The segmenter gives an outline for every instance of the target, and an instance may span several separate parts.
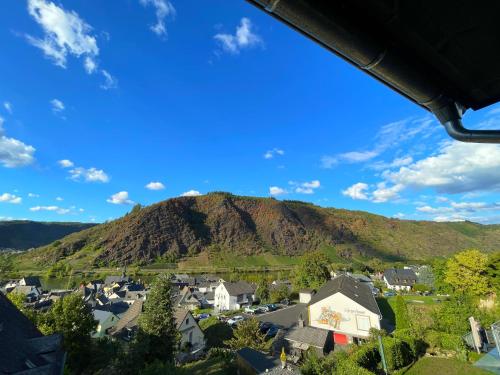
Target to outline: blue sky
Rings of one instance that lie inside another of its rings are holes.
[[[450,141],[441,127],[428,113],[243,1],[214,0],[207,2],[152,0],[60,0],[3,0],[0,15],[0,105],[0,218],[60,221],[102,221],[118,217],[130,210],[133,203],[149,204],[172,197],[215,191],[309,201],[318,205],[361,210],[407,219],[446,220],[470,220],[486,223],[500,222],[500,147],[493,145],[468,145]],[[466,123],[475,128],[500,127],[500,107],[492,107],[465,116]]]

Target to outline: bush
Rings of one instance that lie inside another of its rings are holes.
[[[378,345],[375,343],[370,343],[361,346],[351,354],[350,359],[352,361],[358,365],[364,368],[371,370],[375,370],[378,364],[381,360],[380,354],[378,349]]]
[[[373,375],[373,372],[370,371],[360,366],[351,360],[343,360],[337,362],[333,374],[338,375]]]
[[[394,309],[396,325],[396,329],[407,329],[411,327],[407,306],[403,296],[397,295],[394,300]]]
[[[430,347],[435,348],[440,348],[446,350],[451,350],[459,352],[463,351],[465,348],[465,344],[461,336],[437,331],[430,330],[425,333],[425,341]]]
[[[409,344],[397,338],[385,337],[383,341],[385,357],[388,368],[391,371],[404,367],[408,365],[412,362],[414,358],[411,350]]]
[[[235,354],[232,350],[217,347],[209,349],[208,354],[208,358],[216,358],[223,359],[225,363],[226,362],[230,362],[234,360],[235,358]]]
[[[413,358],[417,358],[423,354],[424,354],[427,347],[426,343],[423,339],[415,330],[409,329],[400,329],[402,330],[397,330],[393,332],[393,337],[402,340],[408,344],[412,352]]]

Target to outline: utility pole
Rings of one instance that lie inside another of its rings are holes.
[[[387,375],[388,373],[388,371],[385,357],[383,344],[382,341],[382,337],[379,335],[378,337],[379,349],[383,366],[385,374]]]

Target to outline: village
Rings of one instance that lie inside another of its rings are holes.
[[[375,273],[355,273],[343,271],[330,271],[327,280],[318,288],[295,289],[291,279],[273,280],[266,285],[240,280],[227,281],[217,275],[203,274],[196,275],[172,274],[168,276],[171,287],[171,302],[178,338],[175,362],[179,365],[195,363],[208,357],[218,348],[227,349],[228,340],[238,336],[237,331],[246,325],[257,324],[257,336],[261,342],[258,346],[252,344],[231,346],[234,355],[233,370],[243,374],[293,374],[306,373],[303,366],[312,358],[329,358],[333,353],[350,352],[352,348],[369,346],[378,351],[384,349],[372,343],[374,339],[397,333],[402,323],[397,312],[387,308],[399,297],[415,305],[445,301],[450,296],[433,294],[433,288],[428,283],[429,265],[409,265],[402,268],[391,268]],[[150,285],[127,275],[125,268],[119,276],[111,276],[82,283],[76,288],[44,290],[39,276],[28,276],[7,282],[2,286],[0,296],[0,316],[12,315],[8,320],[18,347],[24,347],[26,353],[32,349],[32,337],[23,341],[18,338],[30,336],[20,331],[30,329],[19,312],[9,308],[6,297],[22,296],[22,305],[31,311],[48,311],[53,304],[69,295],[79,295],[97,323],[91,335],[93,340],[109,340],[126,345],[136,339],[140,318],[151,291]],[[494,331],[484,329],[470,316],[471,327],[469,334],[459,339],[460,347],[475,352],[487,352],[495,348]],[[33,364],[43,357],[46,364],[57,367],[63,359],[60,338],[52,340],[50,361],[46,351],[33,357]],[[393,370],[408,364],[407,360],[400,363],[381,363],[380,368]],[[21,373],[26,362],[21,358],[19,363],[11,362],[11,373]],[[386,350],[391,351],[392,342],[386,341]],[[394,361],[389,353],[388,362]]]

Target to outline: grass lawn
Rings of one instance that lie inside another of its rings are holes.
[[[404,373],[406,375],[491,375],[491,373],[455,359],[451,359],[427,357],[423,357]]]
[[[182,373],[193,375],[227,375],[234,374],[234,368],[226,368],[225,365],[224,360],[217,358],[211,358],[209,359],[203,360],[187,364],[182,367]]]

